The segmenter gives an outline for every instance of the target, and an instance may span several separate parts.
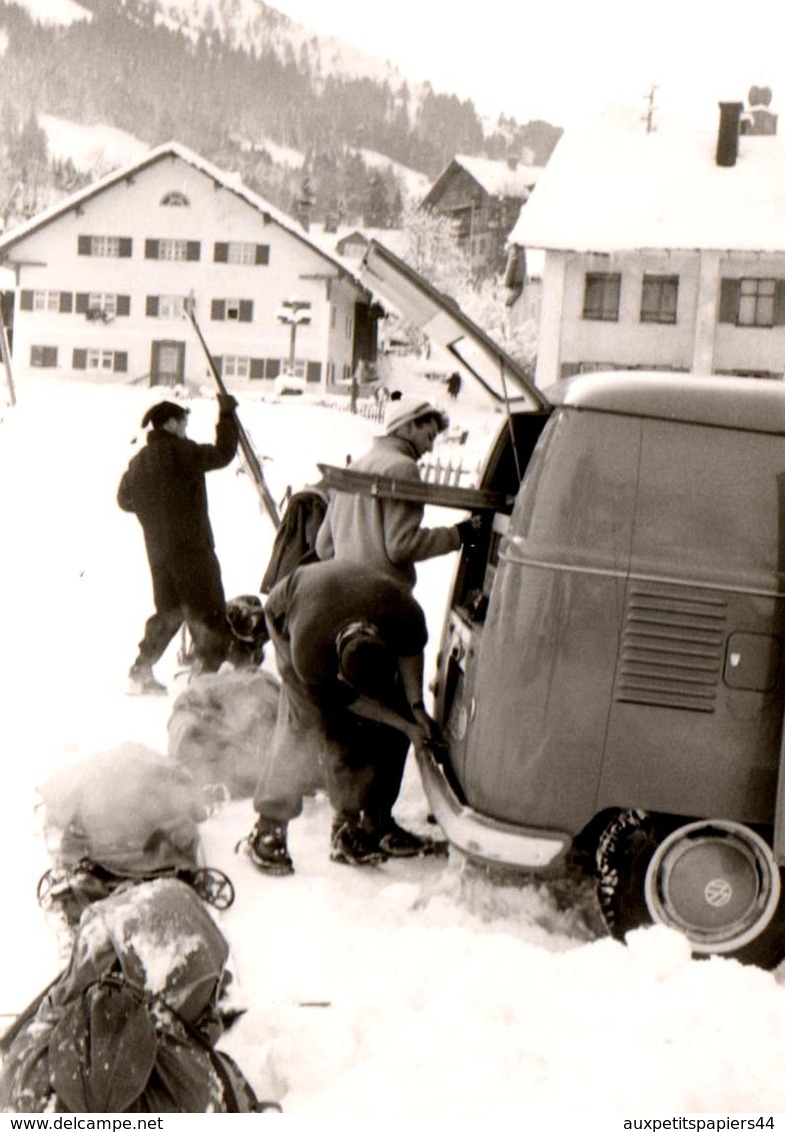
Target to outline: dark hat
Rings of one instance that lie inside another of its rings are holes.
[[[339,633],[336,639],[340,679],[358,692],[379,699],[384,698],[393,686],[397,665],[396,657],[390,648],[383,640],[377,628],[366,621],[357,621],[349,624]]]
[[[177,403],[165,400],[154,405],[146,411],[142,419],[141,426],[144,428],[150,425],[156,429],[160,429],[171,419],[179,419],[187,416],[190,410]]]

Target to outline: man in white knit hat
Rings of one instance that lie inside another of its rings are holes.
[[[320,559],[336,558],[354,561],[380,570],[412,589],[417,578],[414,563],[454,551],[475,538],[480,521],[476,516],[449,527],[422,527],[424,507],[419,503],[346,492],[333,492],[315,545]],[[418,460],[432,449],[436,437],[448,427],[448,417],[430,402],[414,398],[404,398],[389,405],[384,435],[376,438],[369,451],[351,465],[354,471],[420,482]]]

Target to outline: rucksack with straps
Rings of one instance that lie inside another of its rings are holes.
[[[128,884],[85,910],[77,931],[68,968],[39,996],[0,1042],[5,1064],[0,1084],[0,1107],[5,1112],[125,1113],[281,1111],[276,1102],[260,1102],[234,1060],[214,1047],[225,1027],[220,1000],[230,977],[225,969],[229,946],[194,890],[177,879],[166,878],[138,884]]]

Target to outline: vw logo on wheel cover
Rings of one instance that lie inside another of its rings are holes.
[[[704,897],[707,903],[712,907],[719,908],[727,906],[732,899],[733,891],[731,884],[724,878],[715,878],[708,882],[704,889]]]

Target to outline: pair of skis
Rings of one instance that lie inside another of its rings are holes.
[[[240,450],[248,472],[253,480],[261,503],[276,529],[280,526],[281,521],[275,501],[266,482],[262,466],[252,443],[235,409],[234,416],[238,432]],[[228,390],[209,350],[196,318],[194,302],[192,298],[185,302],[185,313],[191,324],[201,345],[220,394],[228,395]]]

